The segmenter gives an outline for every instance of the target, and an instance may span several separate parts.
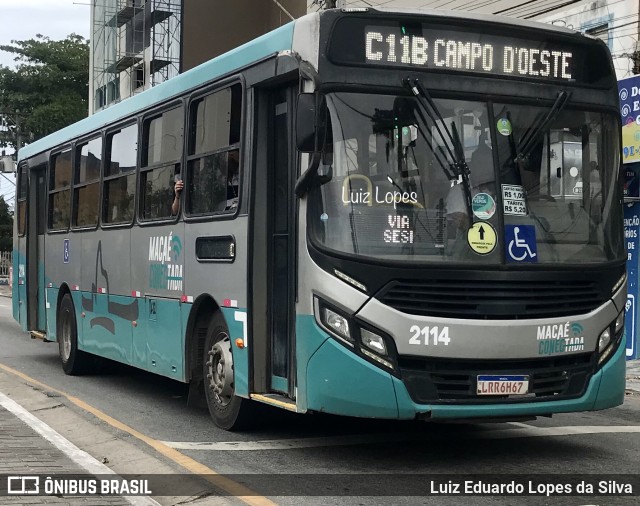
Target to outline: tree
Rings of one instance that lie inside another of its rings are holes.
[[[1,45],[0,49],[17,55],[14,59],[18,64],[15,69],[0,66],[0,148],[9,146],[16,149],[20,136],[23,143],[31,142],[43,137],[87,116],[88,106],[89,62],[89,43],[81,36],[72,33],[66,39],[55,41],[38,34],[36,38],[23,41],[12,41],[12,45]]]

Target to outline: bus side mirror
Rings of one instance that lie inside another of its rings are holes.
[[[0,172],[5,173],[16,173],[16,164],[11,156],[4,156],[0,158]]]
[[[296,143],[299,151],[305,153],[313,153],[321,150],[325,140],[326,132],[327,117],[326,103],[324,97],[314,93],[302,93],[298,95],[296,115]]]

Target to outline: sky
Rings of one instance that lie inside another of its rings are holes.
[[[90,28],[90,0],[0,0],[0,45],[10,44],[12,40],[24,40],[34,38],[38,33],[47,36],[54,40],[64,39],[68,34],[75,33],[89,38]],[[14,186],[4,178],[0,176],[0,192],[12,207],[14,203]],[[15,63],[11,54],[0,50],[0,65],[12,67]],[[8,175],[11,182],[15,181],[14,176]]]

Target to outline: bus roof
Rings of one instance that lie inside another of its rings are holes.
[[[76,123],[62,129],[26,146],[18,152],[18,161],[26,159],[76,138],[100,129],[156,104],[170,99],[210,81],[273,54],[292,48],[294,25],[293,21],[279,28],[198,66],[159,85],[124,100]]]

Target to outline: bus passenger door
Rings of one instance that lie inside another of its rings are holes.
[[[29,191],[27,229],[27,270],[26,274],[27,294],[27,314],[28,330],[46,331],[45,307],[45,276],[44,253],[46,206],[46,188],[45,184],[46,166],[42,165],[31,169]]]
[[[293,148],[293,105],[297,90],[297,85],[289,87],[283,86],[258,94],[258,139],[254,181],[252,276],[252,317],[251,324],[253,340],[253,387],[255,392],[273,392],[295,399],[295,220],[296,201],[293,195],[295,179],[295,160],[296,152]]]

